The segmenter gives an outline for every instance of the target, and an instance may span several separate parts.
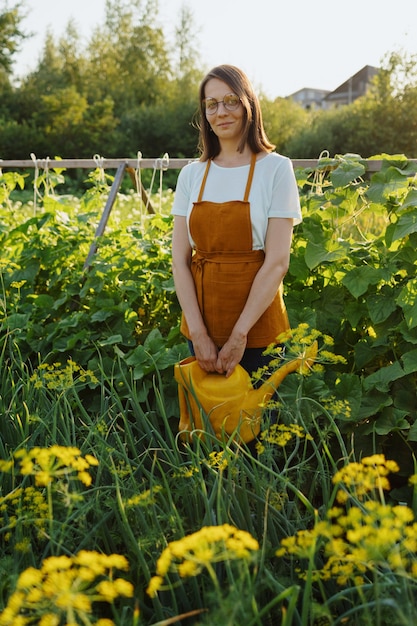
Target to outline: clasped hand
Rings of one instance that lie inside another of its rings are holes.
[[[209,336],[205,337],[193,342],[194,349],[196,358],[201,368],[208,372],[215,372],[226,375],[226,378],[230,376],[234,370],[236,366],[242,359],[246,346],[247,340],[245,336],[237,337],[231,336],[221,349],[219,350]]]

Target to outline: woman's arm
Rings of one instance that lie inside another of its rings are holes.
[[[196,357],[201,367],[206,371],[216,371],[218,350],[208,333],[199,307],[193,278],[190,269],[191,263],[192,249],[189,241],[186,217],[175,215],[172,242],[172,270],[177,296],[188,326]]]
[[[250,330],[272,302],[288,269],[290,256],[293,226],[293,218],[269,218],[265,242],[265,257],[264,262],[255,277],[248,298],[240,316],[236,323],[228,340],[221,349],[218,356],[217,371],[224,371],[228,377],[242,358],[247,342],[247,336]]]

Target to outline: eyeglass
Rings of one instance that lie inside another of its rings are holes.
[[[207,98],[202,101],[203,106],[207,114],[211,115],[217,112],[219,103],[222,103],[225,109],[229,111],[235,111],[239,107],[240,103],[240,97],[233,93],[231,93],[224,96],[223,100],[218,101],[213,98]]]

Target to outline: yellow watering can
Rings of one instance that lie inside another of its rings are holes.
[[[244,442],[249,442],[258,435],[261,427],[262,406],[266,404],[286,376],[290,373],[311,366],[317,354],[318,346],[316,341],[298,357],[284,364],[277,370],[259,388],[253,389],[249,374],[238,364],[228,379],[222,374],[205,372],[199,365],[195,357],[189,357],[174,365],[174,377],[178,384],[179,407],[180,411],[179,431],[183,440],[193,431],[208,431],[205,421],[209,421],[216,436],[221,439],[224,434],[231,436],[235,431],[239,439]]]

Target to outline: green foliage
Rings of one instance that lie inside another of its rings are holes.
[[[42,198],[42,208],[30,204],[24,207],[11,203],[9,194],[16,184],[23,184],[23,178],[7,173],[2,179],[3,201],[9,203],[2,217],[2,290],[1,333],[10,337],[10,343],[18,345],[21,358],[31,367],[38,363],[38,354],[52,362],[71,358],[84,367],[103,371],[110,376],[117,358],[133,369],[134,379],[150,378],[155,369],[164,370],[178,360],[181,350],[178,346],[178,330],[173,330],[173,319],[177,318],[179,309],[174,292],[169,262],[170,217],[161,215],[147,216],[139,196],[121,196],[113,212],[107,232],[98,240],[94,241],[94,234],[109,188],[98,170],[90,176],[91,187],[82,199],[55,195],[53,188],[62,178],[58,172],[40,176],[37,181],[38,190],[49,189],[49,194]],[[90,268],[84,267],[90,248],[93,244],[98,248]],[[124,386],[123,375],[118,382],[120,392]],[[147,395],[148,386],[144,385],[143,398]]]
[[[342,428],[357,438],[358,448],[363,445],[363,436],[372,437],[379,448],[398,460],[405,476],[410,470],[411,456],[403,453],[405,449],[412,451],[415,446],[417,371],[416,247],[416,193],[416,165],[402,156],[381,155],[383,162],[381,169],[368,179],[364,162],[355,154],[331,159],[322,159],[316,171],[297,171],[298,182],[306,193],[302,194],[304,221],[296,230],[290,270],[285,282],[287,293],[286,300],[293,326],[303,321],[334,337],[336,353],[346,357],[346,367],[328,371],[326,378],[331,380],[336,399],[351,401],[352,413]]]
[[[110,618],[116,626],[156,626],[185,614],[190,624],[305,625],[356,623],[366,626],[407,625],[415,620],[416,469],[413,461],[416,439],[417,327],[416,300],[416,166],[401,155],[381,155],[382,169],[369,177],[365,163],[357,154],[322,159],[315,170],[297,170],[305,221],[295,231],[291,266],[284,285],[293,333],[285,352],[289,360],[316,337],[322,338],[316,364],[307,378],[296,372],[284,379],[273,402],[266,410],[259,441],[244,447],[209,435],[184,444],[178,436],[178,401],[172,366],[188,352],[178,332],[179,312],[170,272],[171,192],[151,196],[157,214],[149,217],[136,194],[119,194],[105,233],[95,242],[94,233],[113,178],[99,169],[89,173],[86,192],[81,199],[56,194],[65,173],[59,169],[38,174],[32,202],[19,203],[29,177],[7,171],[0,179],[0,287],[0,413],[2,417],[0,447],[0,622],[8,625],[6,605],[18,611],[14,589],[26,579],[28,585],[65,555],[74,567],[81,553],[92,565],[96,555],[123,555],[129,563],[119,595],[94,605],[83,624]],[[31,610],[54,615],[58,600],[46,582],[26,597],[39,598]],[[84,597],[96,595],[92,577],[84,588],[72,586],[66,601],[77,611],[89,610]],[[206,544],[200,540],[223,529],[234,535],[221,559],[215,549],[224,549],[216,539]],[[162,556],[171,544],[176,560],[165,570]],[[242,552],[241,540],[249,533],[250,549]],[[375,483],[370,484],[362,465],[372,469]],[[92,243],[97,248],[87,268],[85,264]]]

